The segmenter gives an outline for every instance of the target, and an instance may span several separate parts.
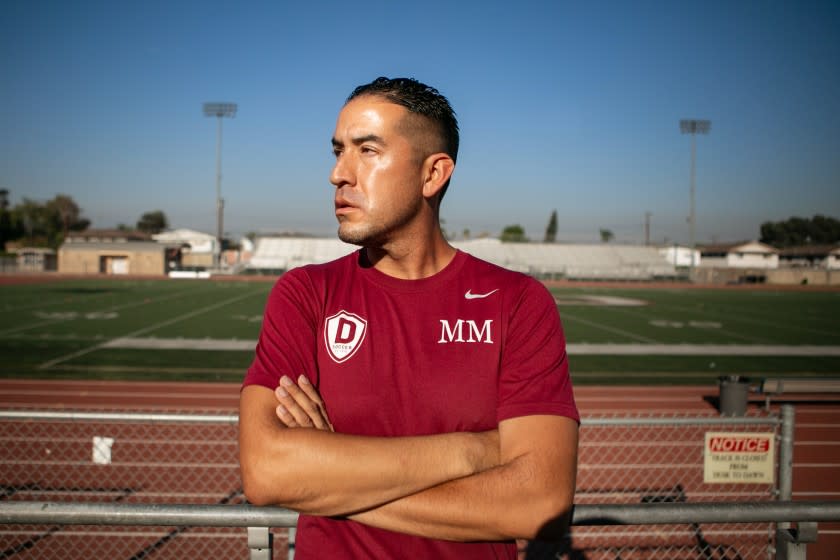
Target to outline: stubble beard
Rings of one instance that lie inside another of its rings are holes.
[[[417,204],[403,207],[387,221],[378,220],[374,217],[368,221],[357,224],[339,220],[338,236],[343,242],[364,247],[379,248],[386,246],[389,242],[394,240],[393,234],[409,223],[419,214],[422,201],[418,200]]]
[[[339,223],[338,236],[341,241],[347,243],[365,247],[376,245],[375,241],[381,236],[381,232],[373,226],[369,225],[356,225],[345,223]]]

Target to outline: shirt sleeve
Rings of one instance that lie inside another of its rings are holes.
[[[316,331],[318,327],[317,304],[318,299],[310,278],[304,269],[294,269],[281,276],[271,291],[266,305],[254,359],[247,372],[242,386],[253,385],[261,385],[274,390],[283,374],[295,379],[302,374],[306,375],[313,383],[317,383],[317,362]]]
[[[499,421],[515,417],[540,414],[565,416],[580,421],[573,394],[564,334],[556,303],[547,288],[532,278],[528,278],[525,288],[521,292],[517,302],[513,302],[502,354],[502,364],[499,381],[497,419]]]

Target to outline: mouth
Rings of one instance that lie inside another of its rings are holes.
[[[341,196],[336,196],[334,201],[335,207],[335,214],[338,216],[346,214],[353,211],[357,209],[354,205],[350,203],[347,199]]]

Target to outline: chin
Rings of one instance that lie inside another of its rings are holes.
[[[369,227],[361,226],[353,227],[348,224],[344,223],[339,225],[338,236],[343,242],[365,247],[376,247],[382,244],[383,232]]]
[[[367,238],[363,231],[360,231],[356,228],[347,227],[347,224],[340,224],[338,230],[338,236],[340,240],[346,243],[363,246]]]

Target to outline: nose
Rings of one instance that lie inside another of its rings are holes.
[[[348,185],[352,185],[353,180],[352,165],[350,165],[350,159],[346,153],[342,153],[337,156],[334,166],[330,175],[330,182],[337,188]]]

